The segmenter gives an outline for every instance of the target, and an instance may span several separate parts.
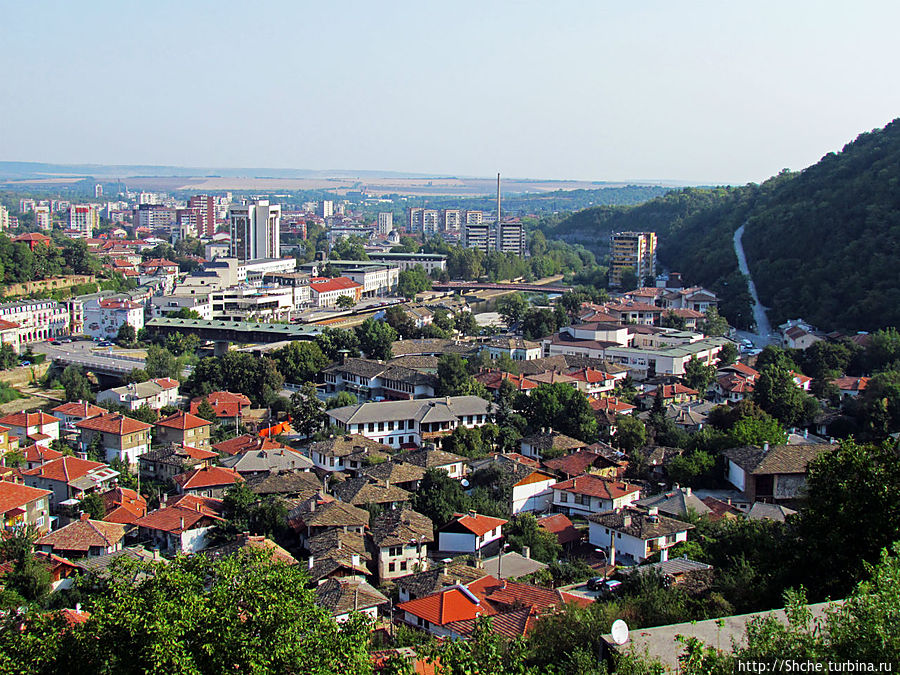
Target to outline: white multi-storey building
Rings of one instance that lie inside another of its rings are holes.
[[[233,204],[229,207],[228,216],[230,224],[232,255],[242,261],[255,260],[265,258],[280,258],[280,225],[281,209],[280,205],[271,205],[268,200],[254,200],[248,204]]]
[[[378,214],[377,225],[377,230],[379,235],[388,235],[393,229],[393,213],[389,212],[382,212]]]
[[[26,344],[47,340],[68,333],[69,319],[69,313],[65,306],[55,301],[49,300],[27,300],[0,304],[0,319],[18,324],[19,344]]]
[[[85,205],[72,205],[69,207],[68,220],[68,229],[74,231],[78,231],[82,238],[91,238],[95,229],[99,228],[99,211],[95,205]]]
[[[105,339],[114,339],[122,325],[126,323],[131,325],[136,332],[144,327],[144,308],[142,304],[126,299],[115,299],[93,298],[84,304],[84,333],[93,337]]]
[[[45,231],[52,229],[52,223],[50,207],[41,205],[34,208],[35,218],[35,226],[39,229]]]

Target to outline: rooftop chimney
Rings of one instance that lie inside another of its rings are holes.
[[[768,452],[769,450],[769,443],[767,442],[766,441],[763,445],[763,450],[764,452]]]
[[[185,525],[184,517],[180,517],[180,529],[184,531]]]
[[[311,555],[308,558],[308,569],[312,569],[314,566],[314,557],[315,556]]]
[[[624,516],[623,517],[623,527],[630,527],[632,524],[632,519],[631,515],[626,515]]]

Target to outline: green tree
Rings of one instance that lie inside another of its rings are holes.
[[[315,381],[316,377],[329,362],[317,343],[313,342],[294,341],[284,347],[274,351],[271,355],[275,362],[279,371],[284,377],[285,381],[292,383],[300,383],[308,381]]]
[[[444,527],[452,518],[454,513],[465,512],[468,508],[470,503],[468,497],[457,480],[450,477],[444,470],[435,468],[428,468],[420,484],[418,491],[413,494],[411,504],[415,510],[430,518],[437,528]]]
[[[521,513],[513,517],[504,528],[504,533],[507,541],[513,550],[521,552],[526,545],[530,548],[532,558],[542,562],[548,563],[558,559],[562,552],[562,548],[556,535],[539,527],[536,517],[530,513]]]
[[[208,421],[213,422],[217,422],[217,415],[214,407],[209,401],[207,397],[203,397],[200,402],[197,409],[196,415],[201,418]]]
[[[529,303],[521,293],[513,292],[499,298],[496,303],[496,310],[506,322],[510,325],[521,321],[529,307]]]
[[[616,432],[613,439],[617,446],[626,452],[631,453],[643,446],[647,443],[648,436],[646,428],[643,422],[638,418],[631,415],[620,415],[616,417]]]
[[[716,369],[714,365],[706,365],[694,356],[685,365],[682,380],[686,386],[699,392],[701,395],[705,393],[710,384],[715,379]]]
[[[438,361],[437,376],[438,380],[435,390],[436,396],[451,396],[474,395],[485,397],[486,393],[485,387],[468,374],[467,361],[455,353],[442,354]]]
[[[188,389],[198,395],[204,395],[214,391],[225,390],[244,394],[259,405],[271,405],[276,399],[285,381],[272,358],[258,357],[248,353],[231,351],[220,357],[209,357],[201,359],[195,366],[187,385]]]
[[[167,348],[154,345],[150,345],[147,349],[147,355],[145,359],[144,371],[150,379],[163,378],[169,378],[176,379],[180,376],[177,359]]]
[[[331,410],[336,408],[354,405],[358,403],[356,396],[349,392],[345,391],[341,391],[334,396],[328,399],[325,405],[325,410]]]
[[[307,382],[302,385],[300,390],[293,393],[291,397],[291,425],[298,433],[310,438],[320,429],[326,421],[323,403],[319,400],[315,386],[311,383]]]
[[[794,373],[781,366],[767,366],[762,370],[754,386],[753,402],[770,415],[774,417],[785,426],[797,426],[814,413],[817,408],[814,400],[797,386],[794,380]]]
[[[60,377],[60,382],[63,386],[65,390],[66,402],[83,400],[93,402],[95,398],[91,388],[91,384],[87,377],[83,374],[81,367],[74,365],[69,365],[63,371]]]
[[[385,320],[397,333],[401,338],[410,339],[417,337],[420,331],[416,326],[412,317],[401,305],[395,305],[388,308],[385,313]]]
[[[143,369],[135,368],[123,377],[124,384],[139,383],[144,382],[150,379],[145,370]]]
[[[176,332],[167,336],[165,340],[165,348],[175,356],[179,356],[183,354],[193,354],[199,348],[201,343],[199,338],[194,333],[183,334],[180,332]]]
[[[530,396],[522,397],[520,412],[528,422],[530,431],[534,433],[544,427],[550,427],[555,430],[588,443],[596,442],[598,434],[598,426],[594,412],[584,394],[565,383],[554,383],[552,384],[543,384],[532,390]]]
[[[85,496],[79,503],[79,508],[83,511],[88,514],[91,519],[96,520],[102,520],[106,514],[106,510],[104,502],[101,496],[98,492],[92,492]]]
[[[865,445],[849,440],[842,442],[834,451],[821,453],[808,467],[806,508],[800,514],[800,535],[804,545],[803,556],[805,560],[814,560],[820,573],[814,574],[805,583],[814,590],[842,598],[853,583],[863,578],[866,563],[873,564],[878,560],[881,550],[900,540],[900,465],[891,444]]]
[[[370,317],[357,327],[355,331],[360,347],[367,357],[386,361],[391,358],[391,345],[397,338],[397,332],[384,322],[376,321]]]
[[[669,310],[662,316],[661,323],[662,327],[673,328],[680,330],[686,330],[686,319],[683,317],[676,314],[673,310]]]
[[[738,347],[734,343],[729,341],[724,344],[718,354],[717,365],[718,368],[722,368],[734,364],[739,359],[740,353]]]
[[[116,339],[117,344],[123,347],[130,347],[134,345],[136,341],[136,330],[132,325],[126,322],[121,325],[118,331]]]
[[[14,529],[0,547],[0,558],[12,563],[12,569],[3,576],[5,590],[10,591],[17,597],[31,603],[40,603],[49,593],[51,576],[48,567],[34,555],[34,543],[40,535],[37,529],[30,525],[23,528]]]
[[[76,663],[80,671],[100,674],[164,672],[191,673],[235,672],[256,673],[286,672],[308,674],[326,672],[371,673],[372,665],[366,649],[369,623],[358,615],[339,625],[315,602],[313,591],[306,587],[306,577],[300,569],[273,561],[267,551],[243,550],[218,560],[207,556],[181,556],[169,562],[134,562],[122,560],[111,568],[102,594],[93,595],[84,607],[90,614],[89,620],[66,631],[64,623],[43,618],[22,622],[20,617],[7,618],[0,634],[0,670],[31,673],[59,672]],[[44,646],[37,655],[35,645]]]
[[[19,361],[18,355],[11,344],[3,342],[5,343],[0,343],[0,370],[7,370],[16,366]]]
[[[472,312],[468,311],[460,311],[455,316],[455,329],[465,336],[472,336],[480,334],[480,328]]]
[[[346,295],[340,295],[336,301],[336,305],[338,308],[347,309],[351,308],[355,306],[356,302],[352,296]]]
[[[408,299],[413,299],[417,294],[431,289],[431,281],[428,277],[424,269],[420,264],[414,267],[400,272],[398,279],[398,293]]]
[[[718,337],[728,335],[729,331],[729,326],[727,320],[720,315],[716,307],[709,307],[704,314],[704,318],[699,324],[700,331],[708,336],[714,336]]]
[[[765,442],[774,445],[779,445],[787,443],[787,434],[775,418],[767,417],[765,418],[743,418],[736,422],[730,429],[729,436],[731,442],[735,447],[751,445],[762,446]]]
[[[338,361],[341,357],[342,353],[346,353],[349,357],[358,357],[360,348],[357,334],[352,330],[327,327],[315,339],[316,344],[319,346],[322,352],[330,362]]]

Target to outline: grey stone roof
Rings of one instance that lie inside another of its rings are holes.
[[[747,446],[725,450],[723,454],[746,472],[755,475],[786,474],[805,474],[810,462],[823,453],[833,451],[836,446],[829,444],[804,444],[802,445],[784,445],[770,446],[768,450],[755,446]]]
[[[751,520],[771,520],[780,522],[784,522],[787,516],[797,513],[795,510],[779,505],[760,502],[754,502],[746,517]]]
[[[346,579],[330,579],[315,587],[316,603],[328,611],[334,616],[339,616],[354,611],[359,611],[388,603],[389,599],[366,582]]]
[[[422,449],[418,450],[412,450],[396,457],[397,460],[427,469],[429,468],[440,467],[459,462],[466,462],[466,458],[449,452],[433,449]]]
[[[247,478],[247,485],[254,493],[262,495],[277,494],[287,496],[297,495],[307,498],[311,497],[318,491],[322,489],[322,483],[314,472],[294,471],[270,474]]]
[[[308,553],[316,558],[323,558],[331,556],[346,556],[359,555],[362,560],[371,560],[371,554],[366,550],[365,539],[361,533],[351,531],[347,532],[339,529],[331,529],[322,532],[308,539],[306,546]]]
[[[386,511],[374,519],[370,525],[370,534],[375,545],[381,547],[404,545],[414,542],[431,543],[434,539],[434,527],[431,519],[411,509],[401,508]]]
[[[711,565],[686,558],[671,558],[666,561],[653,563],[624,570],[623,573],[626,574],[655,570],[664,575],[678,575],[691,572],[704,571],[714,569]]]
[[[415,419],[420,422],[449,421],[467,415],[483,415],[490,414],[496,406],[477,396],[454,396],[448,397],[399,401],[388,401],[373,403],[364,403],[333,409],[327,413],[335,419],[346,424],[359,424],[401,419]]]
[[[586,443],[573,438],[561,433],[551,432],[532,435],[521,439],[520,444],[529,444],[534,448],[540,450],[556,449],[569,450],[575,450],[586,447]]]
[[[384,457],[392,451],[391,447],[370,439],[361,435],[354,434],[333,437],[325,440],[312,443],[309,448],[310,453],[314,452],[327,457],[346,457],[357,454],[361,455],[372,455],[378,457]]]
[[[712,510],[705,504],[688,488],[680,488],[639,500],[634,504],[647,508],[656,507],[661,514],[668,515],[678,518],[687,516],[692,511],[698,515],[704,515]]]
[[[290,450],[253,450],[220,459],[220,465],[233,469],[241,473],[250,473],[288,471],[304,471],[309,469],[314,465],[310,459]]]
[[[346,480],[335,485],[332,489],[334,496],[344,502],[359,506],[372,503],[385,504],[404,501],[408,501],[412,494],[394,485],[387,486],[383,484],[372,482],[369,478],[361,477]]]
[[[694,525],[663,516],[657,516],[655,520],[647,514],[631,509],[624,509],[619,511],[613,511],[589,515],[588,520],[622,533],[644,540],[655,538],[687,530],[694,529]],[[630,518],[630,523],[626,525],[626,518]]]
[[[360,471],[361,475],[376,480],[393,484],[407,483],[421,480],[424,476],[425,472],[424,468],[410,463],[395,461],[389,461],[373,465],[365,468]]]

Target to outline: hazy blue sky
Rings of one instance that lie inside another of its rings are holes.
[[[605,1],[439,2],[335,2],[33,1],[0,0],[0,68],[4,91],[0,114],[0,160],[391,170],[448,174],[597,179],[670,179],[725,182],[760,181],[784,167],[802,168],[857,136],[900,115],[900,2],[757,0],[751,2]]]

